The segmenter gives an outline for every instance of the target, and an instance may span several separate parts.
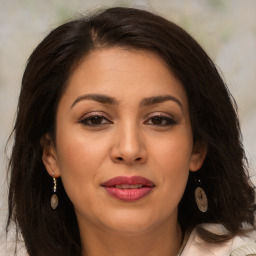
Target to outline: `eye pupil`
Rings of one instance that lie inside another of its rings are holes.
[[[162,124],[163,119],[160,117],[153,117],[152,119],[152,123],[157,125]]]
[[[104,118],[97,116],[91,118],[91,122],[93,125],[97,125],[102,123],[102,119]]]

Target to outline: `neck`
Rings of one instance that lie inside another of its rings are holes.
[[[126,234],[122,232],[108,231],[101,228],[89,228],[87,222],[87,228],[79,230],[81,234],[82,250],[82,256],[99,256],[97,255],[106,256],[121,256],[139,256],[143,255],[152,256],[158,255],[159,256],[176,256],[178,252],[181,245],[182,239],[182,233],[179,224],[177,223],[173,226],[169,224],[149,230],[149,231],[133,234]]]

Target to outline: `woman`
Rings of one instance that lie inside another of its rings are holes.
[[[254,227],[254,189],[248,178],[245,155],[242,147],[235,103],[213,63],[197,42],[178,26],[160,17],[145,11],[127,8],[111,8],[87,18],[71,21],[53,30],[38,46],[30,57],[24,73],[14,134],[14,145],[10,165],[11,179],[9,199],[9,221],[14,220],[23,236],[28,254],[34,256],[63,255],[81,256],[108,255],[156,255],[160,256],[183,255],[244,255],[256,253],[255,239],[247,238],[248,231]],[[247,229],[243,228],[246,222]]]

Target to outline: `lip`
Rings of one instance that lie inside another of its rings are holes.
[[[102,187],[113,197],[122,201],[130,202],[138,200],[148,195],[153,190],[155,186],[153,182],[143,177],[139,176],[133,176],[129,177],[125,176],[118,176],[109,180],[102,184]],[[133,185],[133,188],[118,188],[115,186],[120,186],[122,185]],[[137,185],[142,186],[138,188],[134,188],[134,185]]]

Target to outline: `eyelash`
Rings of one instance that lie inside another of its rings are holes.
[[[164,127],[176,125],[177,123],[173,118],[165,116],[159,113],[158,114],[154,114],[150,116],[149,117],[144,123],[147,125],[152,125],[158,127]],[[159,122],[160,120],[161,124],[156,124],[152,122],[154,120],[158,122]],[[147,122],[150,120],[151,120],[151,123]],[[161,123],[164,121],[164,124]]]
[[[81,119],[80,123],[82,123],[84,125],[94,127],[98,127],[108,124],[112,124],[113,122],[108,119],[104,114],[100,113],[91,113],[87,115],[86,115]],[[92,121],[97,121],[97,119],[101,121],[101,123],[99,124],[93,124]],[[103,119],[105,123],[102,123],[102,121]]]
[[[113,122],[108,119],[104,114],[100,113],[90,113],[81,119],[80,123],[81,123],[84,125],[94,127],[100,127],[109,124],[113,124]],[[161,114],[155,114],[146,118],[148,119],[143,123],[147,125],[152,125],[158,127],[164,127],[176,125],[178,123],[172,118],[168,117]],[[100,123],[93,124],[94,121],[100,121]],[[162,124],[156,123],[154,123],[154,121],[160,122]],[[104,121],[104,123],[101,122]],[[164,125],[163,123],[164,121]]]

